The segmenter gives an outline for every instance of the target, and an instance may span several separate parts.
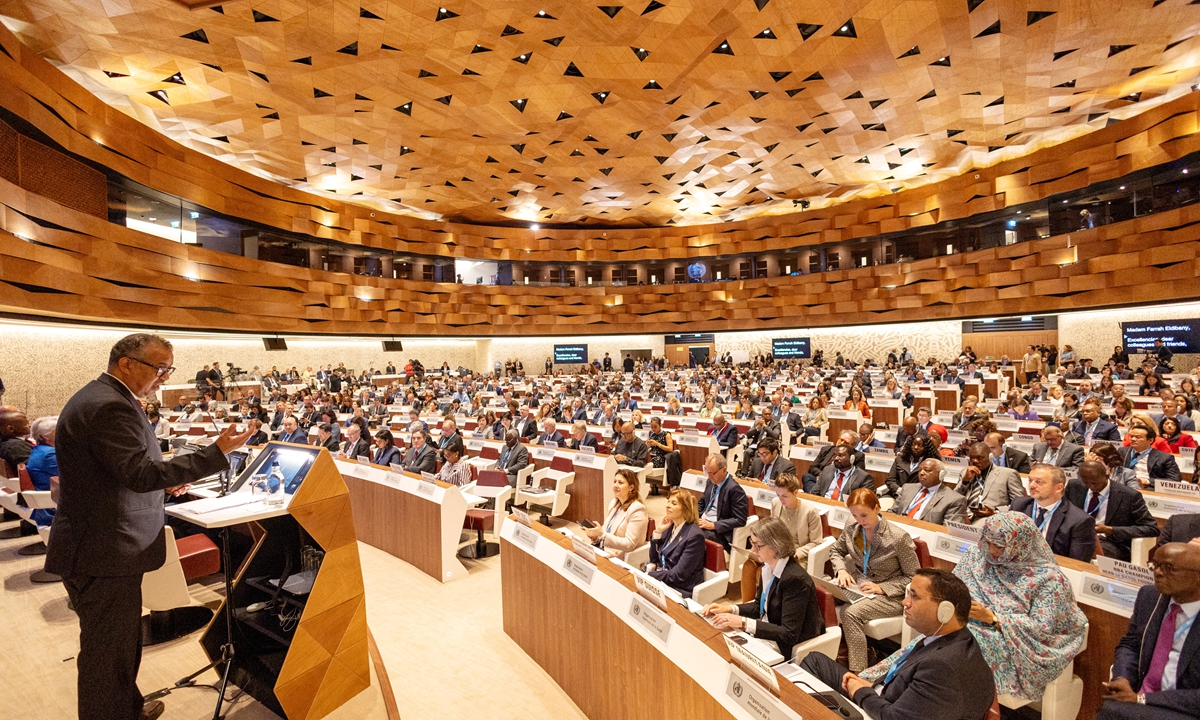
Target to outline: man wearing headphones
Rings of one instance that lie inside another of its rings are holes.
[[[813,653],[806,656],[801,667],[831,687],[837,688],[872,717],[886,717],[896,720],[974,720],[985,716],[995,697],[993,674],[967,625],[971,604],[970,592],[964,582],[950,572],[923,567],[914,576],[903,601],[905,622],[921,635],[912,644],[858,675],[848,672],[825,654]]]

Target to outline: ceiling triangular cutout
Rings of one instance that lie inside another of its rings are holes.
[[[749,92],[754,100],[760,99],[762,97],[769,93],[765,91],[759,91],[751,90]]]
[[[804,90],[804,88],[796,88],[785,91],[789,97],[793,97],[798,94]]]
[[[268,77],[265,73],[257,72],[259,71],[250,70],[249,72],[253,75],[259,78],[265,82],[270,82]]]
[[[1154,66],[1143,66],[1141,67],[1135,67],[1130,70],[1129,76],[1135,75],[1150,69]]]
[[[309,65],[310,67],[312,64],[312,60],[311,56],[307,56],[290,61],[294,63]]]
[[[314,98],[332,97],[332,94],[316,88],[313,88],[313,94]]]
[[[776,82],[778,82],[790,75],[792,71],[773,71],[769,73],[772,78]]]
[[[599,92],[591,93],[592,97],[597,100],[600,104],[604,104],[609,94],[608,90]]]
[[[388,44],[381,44],[380,50],[396,51],[400,51],[400,48],[395,47]]]
[[[654,89],[659,90],[664,89],[653,79],[645,85],[642,89]]]
[[[163,80],[161,82],[182,85],[187,85],[183,78],[181,74],[177,72],[173,75]]]
[[[526,146],[523,142],[520,144],[514,144],[510,146],[520,154],[522,154]]]
[[[754,0],[756,7],[761,12],[770,1],[771,0]]]
[[[461,74],[465,76],[479,76],[481,74],[468,68],[465,68]]]
[[[1055,11],[1029,11],[1027,14],[1027,27],[1034,24],[1055,14]]]
[[[560,45],[563,40],[564,40],[565,36],[557,36],[559,37],[550,38],[543,41],[544,42],[551,45],[556,47]]]
[[[584,77],[583,73],[577,68],[573,62],[571,62],[566,69],[563,74],[564,76],[579,77],[581,78]]]
[[[951,61],[950,56],[944,56],[933,62],[929,66],[934,66],[951,67]]]
[[[395,110],[411,117],[413,104],[410,100],[410,102],[404,104],[396,107]]]
[[[672,142],[677,135],[677,133],[667,133],[662,135],[668,142]]]
[[[435,22],[458,17],[458,14],[444,7],[440,7],[435,17]]]
[[[528,64],[529,61],[533,53],[531,52],[527,52],[513,58],[513,61],[523,64]]]
[[[761,123],[763,122],[767,119],[763,117],[750,116],[750,120],[755,123]]]
[[[1108,57],[1111,57],[1115,55],[1125,51],[1135,46],[1131,44],[1132,45],[1111,45],[1108,53]]]
[[[1064,114],[1069,113],[1071,109],[1069,105],[1065,107],[1051,112],[1050,114]]]
[[[1105,112],[1100,113],[1093,113],[1088,115],[1087,122],[1091,122],[1104,116],[1108,114]]]
[[[900,148],[899,150],[899,154],[900,156],[904,156],[911,152],[914,148]]]
[[[640,61],[644,61],[648,57],[650,53],[647,49],[630,46],[631,50]]]
[[[447,95],[434,99],[438,102],[448,106],[451,104],[452,95]]]
[[[1021,130],[1017,132],[1011,133],[1005,136],[1005,138],[1004,138],[1006,142],[1014,137],[1021,134]]]
[[[803,42],[810,38],[824,26],[820,24],[797,23],[797,27],[801,35]]]
[[[914,46],[897,58],[898,59],[902,59],[908,57],[920,55],[920,51],[919,46]]]
[[[560,121],[566,119],[574,117],[565,111],[560,111],[560,113],[556,119],[556,120]]]
[[[509,103],[521,112],[523,113],[527,105],[528,99],[526,98],[520,98],[522,99],[510,100]]]
[[[720,54],[734,56],[733,48],[729,44],[727,40],[722,40],[713,51],[713,54]]]
[[[843,99],[845,100],[858,99],[863,99],[861,91],[857,91]]]
[[[1001,23],[999,19],[974,37],[979,38],[1001,33]]]
[[[571,152],[569,156],[572,157],[582,157],[585,155],[580,150],[576,148]]]
[[[658,0],[652,0],[642,12],[641,15],[645,15],[658,9],[665,7],[665,3],[658,2]]]
[[[358,56],[358,42],[356,41],[338,50],[336,52],[353,56]]]
[[[120,78],[129,77],[129,75],[117,72],[103,71],[105,75],[111,78]]]
[[[985,0],[967,0],[968,13],[972,12],[980,6]]]
[[[188,33],[181,36],[180,38],[192,40],[208,44],[209,42],[207,35],[203,28],[201,28]]]
[[[359,14],[360,18],[378,20],[382,20],[383,18],[368,10],[364,8],[360,7],[360,12]]]
[[[168,105],[170,105],[169,99],[167,93],[163,90],[154,90],[147,93],[163,102]]]
[[[481,45],[477,44],[472,48],[471,54],[483,53],[492,51],[492,49]]]
[[[1057,61],[1059,59],[1077,51],[1078,48],[1068,50],[1055,52],[1053,55],[1053,61]]]
[[[225,14],[224,10],[222,5],[216,5],[209,8],[211,10],[217,12],[221,14]]]
[[[277,19],[262,13],[257,10],[252,10],[252,14],[254,22],[258,23],[267,22],[279,22]]]
[[[888,101],[886,97],[885,99],[869,101],[870,108],[873,110],[876,109],[880,106]]]
[[[836,130],[837,128],[838,127],[834,127],[830,128],[822,128],[823,135],[824,134],[829,134]]]
[[[506,25],[501,33],[501,37],[504,37],[516,35],[523,34],[520,30],[510,25]]]
[[[1004,104],[1004,96],[1002,96],[984,106],[987,107],[992,107],[1002,105]]]
[[[627,134],[631,139],[637,140],[640,135],[643,131],[642,130],[638,130]]]
[[[614,18],[623,8],[623,6],[598,6],[598,9],[609,17]]]
[[[534,17],[539,19],[556,20],[557,18],[548,14],[543,10],[536,13]]]
[[[798,131],[803,132],[813,124],[814,123],[808,122],[810,123],[805,123],[801,125],[796,126],[796,127]]]
[[[953,137],[964,132],[960,129],[948,129],[947,132],[947,138]]]
[[[1076,80],[1072,78],[1072,80],[1062,83],[1053,87],[1057,88],[1072,88],[1076,87]]]
[[[230,142],[227,136],[218,136],[211,138],[214,140],[226,143],[228,144]]]
[[[600,170],[605,176],[609,176],[613,168],[611,167],[607,167],[609,168],[601,168]]]
[[[418,74],[418,78],[437,77],[437,75],[424,69],[420,69]]]
[[[355,101],[371,101],[372,99],[359,93],[355,93]]]
[[[1169,44],[1164,48],[1164,52],[1168,51],[1181,44],[1187,40],[1192,38],[1188,37],[1183,38],[1183,39],[1173,42]]]
[[[808,82],[812,81],[823,80],[824,79],[821,73],[818,71],[813,73],[804,79],[804,82]]]
[[[832,33],[832,36],[852,38],[857,38],[857,36],[853,20],[848,20]]]
[[[762,31],[758,34],[753,37],[756,39],[777,39],[776,36],[769,27]]]

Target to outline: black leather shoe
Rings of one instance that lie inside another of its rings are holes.
[[[140,720],[157,720],[163,713],[165,709],[164,703],[160,700],[154,700],[144,704],[140,716]]]

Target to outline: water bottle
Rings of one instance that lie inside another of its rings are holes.
[[[283,504],[285,497],[284,487],[285,481],[284,475],[280,467],[278,460],[273,460],[271,469],[268,475],[268,482],[269,490],[266,501],[267,506],[280,506]]]

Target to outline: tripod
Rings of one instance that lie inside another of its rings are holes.
[[[232,605],[233,579],[232,559],[230,548],[230,526],[226,525],[220,529],[224,573],[225,601],[223,609],[225,616],[225,638],[218,658],[204,667],[176,682],[173,686],[161,689],[144,696],[143,701],[148,702],[168,695],[175,690],[196,686],[196,678],[209,670],[222,666],[220,683],[217,688],[218,696],[213,715],[213,720],[221,720],[226,691],[235,654],[233,639],[233,609]],[[220,496],[228,495],[233,475],[232,468],[221,472],[221,487]]]

